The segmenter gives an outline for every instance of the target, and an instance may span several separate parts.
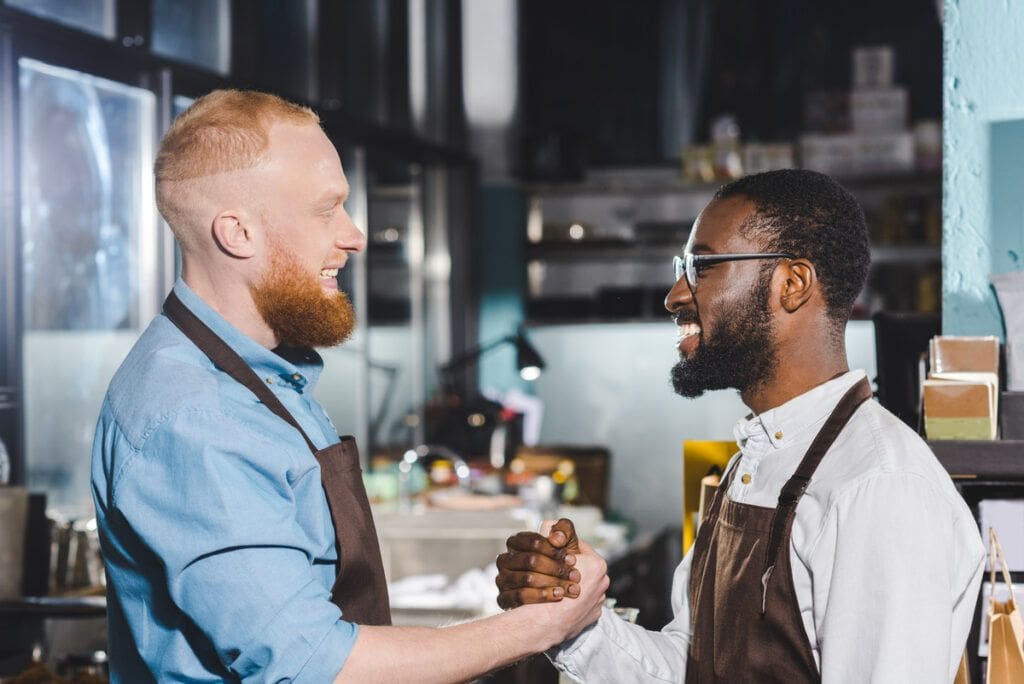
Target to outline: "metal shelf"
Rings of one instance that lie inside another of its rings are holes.
[[[681,253],[685,237],[677,241],[639,241],[611,240],[547,241],[528,243],[526,249],[527,257],[532,260],[559,261],[583,261],[617,259],[625,257],[641,259],[669,259]],[[871,246],[872,265],[907,263],[936,263],[941,261],[942,254],[940,245],[903,244]]]
[[[884,264],[921,263],[940,263],[942,256],[941,247],[937,245],[880,245],[871,247],[871,262],[873,267]]]
[[[42,618],[97,618],[106,616],[106,596],[91,596],[89,597],[25,597],[17,599],[0,601],[0,618],[30,616]]]
[[[621,179],[604,179],[588,182],[548,184],[531,184],[526,187],[527,194],[535,196],[558,196],[627,195],[632,196],[667,195],[705,196],[709,199],[726,181],[706,183],[688,183],[678,180],[644,178],[633,181],[625,177]],[[941,173],[908,172],[904,173],[854,177],[837,177],[838,181],[855,195],[863,192],[890,191],[903,193],[920,192],[941,192],[942,180]]]

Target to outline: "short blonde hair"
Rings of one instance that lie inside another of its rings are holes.
[[[157,206],[184,249],[193,237],[186,234],[188,201],[173,191],[178,182],[254,167],[259,163],[269,143],[269,130],[274,123],[285,122],[301,125],[319,125],[321,119],[309,108],[289,102],[275,95],[254,91],[221,89],[213,91],[197,99],[187,110],[177,117],[162,139],[154,167]]]

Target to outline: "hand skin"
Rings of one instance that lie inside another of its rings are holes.
[[[575,568],[576,556],[580,551],[580,543],[572,521],[564,518],[553,523],[547,520],[542,526],[540,533],[520,532],[507,540],[507,552],[499,555],[496,562],[499,571],[496,581],[499,591],[498,603],[504,610],[526,604],[561,601],[564,596],[574,598],[579,595],[580,572]]]
[[[406,681],[433,683],[467,681],[493,670],[506,666],[529,655],[546,650],[576,635],[599,618],[608,585],[606,562],[586,544],[580,544],[575,563],[582,578],[576,600],[522,606],[492,617],[443,628],[387,627],[361,626],[357,640],[344,666],[335,679],[334,684]]]

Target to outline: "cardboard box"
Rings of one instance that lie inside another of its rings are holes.
[[[998,408],[996,396],[998,378],[992,375],[975,379],[938,379],[931,377],[923,383],[924,398],[925,429],[928,440],[996,440],[996,419]],[[962,374],[986,376],[991,374]]]
[[[931,372],[936,374],[969,372],[974,373],[993,373],[998,375],[1000,363],[1000,345],[999,338],[992,336],[940,336],[932,338],[929,349]]]
[[[893,46],[884,45],[862,46],[854,48],[852,55],[852,81],[855,87],[859,88],[870,87],[890,87],[894,81],[895,63],[895,52]]]
[[[850,113],[852,126],[854,133],[899,133],[907,130],[909,107],[909,97],[906,89],[901,87],[875,88],[856,89],[850,93]]]
[[[801,136],[800,143],[802,164],[804,168],[835,176],[858,176],[893,173],[905,173],[914,171],[914,138],[910,131],[895,133],[873,134],[841,134],[833,135],[813,134]]]
[[[794,146],[790,143],[747,143],[743,149],[743,164],[745,173],[753,174],[782,169],[795,168],[795,157]]]

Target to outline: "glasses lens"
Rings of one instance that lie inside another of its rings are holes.
[[[681,278],[682,278],[685,273],[684,260],[679,256],[674,256],[672,261],[674,278],[676,282]]]
[[[687,281],[692,291],[695,291],[697,286],[697,275],[696,260],[693,254],[685,254],[685,270]]]

